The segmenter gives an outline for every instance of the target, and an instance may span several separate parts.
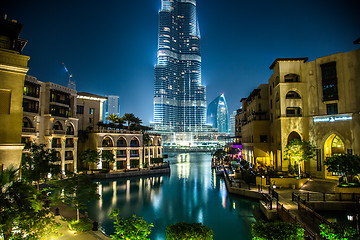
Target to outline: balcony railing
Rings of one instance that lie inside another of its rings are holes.
[[[126,154],[120,154],[115,156],[118,158],[126,158],[127,157]]]
[[[65,134],[65,131],[63,130],[57,130],[53,129],[52,132],[54,134],[62,134],[60,135]]]
[[[130,154],[130,157],[139,157],[139,154]]]
[[[117,144],[117,147],[127,147],[127,145],[125,144]]]
[[[65,156],[65,160],[73,160],[73,156]]]
[[[74,135],[74,131],[66,131],[66,135]]]
[[[74,147],[74,143],[69,143],[65,145],[67,146],[65,147],[69,148],[73,148]]]
[[[27,128],[23,127],[22,130],[22,132],[28,132],[33,133],[37,130],[34,128]]]
[[[139,147],[139,144],[130,144],[130,147]]]

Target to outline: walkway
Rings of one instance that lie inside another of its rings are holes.
[[[57,221],[62,224],[62,228],[58,232],[63,236],[61,236],[56,239],[63,240],[68,240],[72,239],[81,240],[110,240],[111,238],[105,235],[100,231],[92,231],[81,233],[75,233],[70,231],[66,222],[62,221],[61,218],[70,219],[75,219],[76,217],[76,211],[73,209],[71,209],[61,202],[58,206],[52,206],[51,209],[54,214],[55,212],[55,207],[59,208],[59,210],[60,216],[55,216],[56,221]]]

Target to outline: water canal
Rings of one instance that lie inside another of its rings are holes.
[[[155,224],[150,237],[155,240],[165,239],[166,226],[182,221],[187,222],[200,222],[210,227],[214,231],[214,240],[224,240],[239,239],[246,240],[251,239],[251,223],[262,218],[258,202],[227,194],[224,180],[217,176],[211,166],[211,155],[207,153],[169,153],[169,159],[171,167],[171,174],[142,177],[135,177],[127,179],[119,179],[97,180],[99,184],[100,199],[90,203],[88,207],[89,217],[98,222],[104,232],[109,235],[113,233],[113,221],[107,216],[113,208],[119,208],[121,217],[130,217],[134,214],[141,216],[149,223]]]

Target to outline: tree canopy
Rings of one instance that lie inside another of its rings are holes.
[[[59,161],[58,156],[57,158],[55,150],[51,149],[47,149],[43,143],[39,145],[34,143],[26,146],[25,150],[28,150],[28,152],[23,153],[21,165],[21,175],[22,179],[28,182],[32,183],[34,180],[37,184],[39,190],[39,184],[41,180],[45,181],[48,177],[49,172],[53,176],[59,175],[60,171],[60,165],[55,163]]]
[[[345,181],[348,182],[348,178],[358,174],[360,174],[360,156],[356,155],[346,154],[335,154],[325,159],[324,163],[327,167],[328,172],[337,172],[341,173],[345,177]]]
[[[287,144],[284,153],[286,161],[287,160],[289,160],[289,165],[295,164],[296,163],[300,165],[301,162],[314,158],[316,153],[316,148],[311,142],[303,140],[298,139],[294,139]],[[299,167],[299,177],[300,175],[301,170]]]
[[[99,197],[97,193],[97,185],[93,182],[91,180],[87,175],[78,175],[78,176],[55,182],[54,185],[54,193],[52,196],[52,200],[56,203],[61,201],[75,209],[77,213],[77,219],[79,222],[79,209],[86,209],[86,204],[90,201]]]
[[[95,164],[97,165],[99,162],[100,157],[98,152],[96,150],[88,149],[81,154],[80,158],[82,162],[86,165]]]

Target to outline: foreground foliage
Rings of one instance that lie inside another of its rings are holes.
[[[42,239],[51,235],[49,234],[57,235],[57,230],[61,225],[55,222],[54,217],[50,214],[50,210],[44,207],[40,199],[40,195],[35,187],[25,182],[17,181],[17,170],[11,169],[7,169],[0,173],[0,185],[1,189],[0,194],[0,239],[8,240],[9,239]]]
[[[304,230],[300,225],[288,223],[289,222],[269,222],[259,221],[257,222],[252,224],[252,230],[253,240],[303,240],[304,238]]]
[[[71,231],[80,232],[86,232],[91,230],[93,225],[92,221],[88,218],[80,218],[79,221],[74,219],[69,220],[68,223],[69,228]]]
[[[109,214],[110,218],[114,219],[115,230],[114,235],[111,235],[111,238],[116,240],[120,239],[133,240],[144,240],[149,238],[147,238],[151,232],[151,228],[153,227],[153,223],[149,224],[141,217],[137,218],[134,214],[132,218],[123,218],[118,216],[119,214],[119,209],[115,209]]]
[[[179,222],[179,223],[171,225],[168,226],[166,232],[166,239],[169,240],[186,240],[190,239],[195,240],[212,240],[213,238],[213,232],[210,228],[205,225],[203,225],[200,223],[191,223]]]
[[[330,226],[328,225],[322,224],[324,225],[320,225],[321,230],[320,233],[321,236],[329,240],[354,240],[359,239],[360,236],[357,234],[355,229],[349,226],[345,226],[337,224],[334,224]]]

